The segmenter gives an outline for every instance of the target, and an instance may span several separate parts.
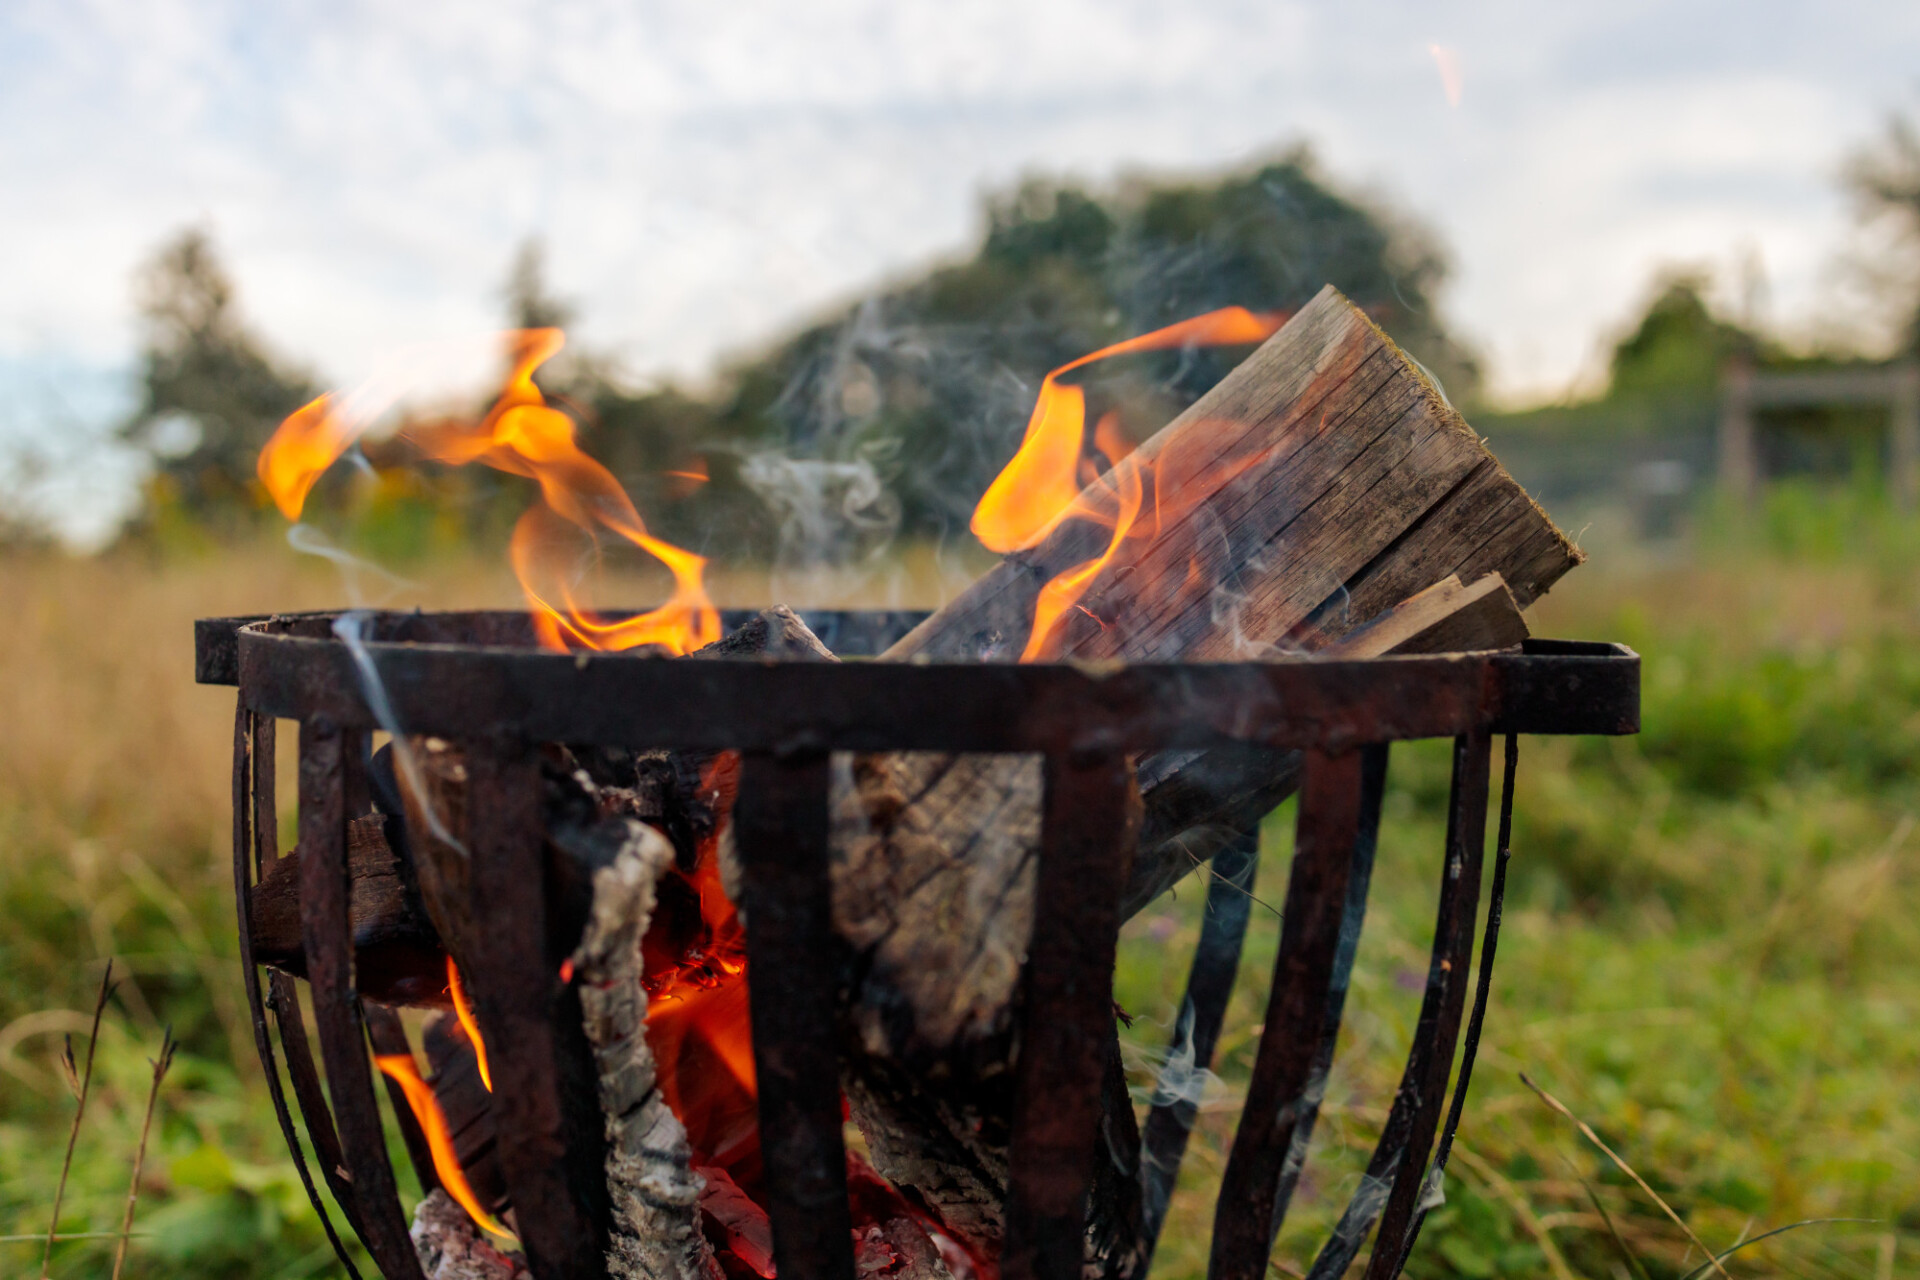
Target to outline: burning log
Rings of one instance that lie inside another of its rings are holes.
[[[1123,461],[1031,547],[1010,557],[883,655],[887,660],[1006,658],[1043,630],[1038,656],[1204,661],[1243,658],[1284,649],[1318,651],[1352,634],[1355,656],[1427,642],[1503,646],[1519,636],[1499,591],[1481,581],[1498,572],[1514,606],[1525,607],[1581,557],[1507,474],[1429,379],[1353,306],[1330,287],[1194,406]],[[921,1195],[979,1247],[997,1250],[1016,987],[1031,928],[1041,792],[1038,763],[1009,757],[866,757],[842,780],[835,801],[835,922],[858,956],[847,1092],[882,1172]],[[1293,789],[1292,761],[1264,752],[1155,756],[1137,764],[1146,815],[1123,909],[1134,911],[1197,863],[1190,831],[1229,829],[1262,813]],[[1356,635],[1369,620],[1452,575],[1475,583],[1458,596],[1416,606],[1460,619]],[[1059,588],[1079,576],[1079,598],[1062,607]]]

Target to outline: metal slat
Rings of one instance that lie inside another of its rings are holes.
[[[1081,1274],[1084,1214],[1100,1117],[1100,1083],[1114,1030],[1111,990],[1119,917],[1119,900],[1137,833],[1138,805],[1132,794],[1132,770],[1117,744],[1094,739],[1046,757],[1040,855],[1029,957],[1024,973],[1009,1150],[1010,1168],[1001,1269],[1003,1280],[1061,1280]]]
[[[300,743],[300,889],[303,940],[331,1097],[343,1153],[360,1211],[358,1225],[370,1253],[389,1280],[424,1280],[400,1206],[384,1139],[353,982],[343,758],[344,734],[330,722],[303,722]]]
[[[1455,745],[1446,857],[1447,876],[1461,885],[1460,894],[1443,898],[1443,910],[1436,922],[1436,940],[1446,947],[1429,976],[1429,989],[1441,992],[1430,1029],[1423,1009],[1421,1033],[1429,1034],[1433,1048],[1424,1065],[1405,1153],[1386,1205],[1366,1272],[1366,1280],[1391,1280],[1399,1272],[1414,1215],[1427,1187],[1427,1159],[1451,1072],[1464,1007],[1476,920],[1488,798],[1490,737],[1483,731],[1462,736]]]
[[[803,749],[778,757],[768,752],[743,755],[734,819],[736,844],[745,874],[742,906],[747,926],[749,996],[761,1147],[777,1271],[784,1276],[853,1280],[854,1260],[835,1037],[837,980],[829,868],[828,755]]]
[[[469,781],[467,811],[473,922],[484,944],[457,958],[468,974],[494,1080],[495,1145],[528,1261],[536,1280],[594,1280],[605,1275],[611,1209],[606,1185],[604,1129],[577,997],[557,977],[562,957],[552,953],[543,862],[544,831],[538,758],[521,744],[496,740],[464,743]]]
[[[268,822],[272,820],[273,721],[260,719],[237,704],[235,733],[232,849],[239,950],[254,1042],[279,1127],[290,1151],[300,1182],[343,1268],[353,1280],[360,1276],[319,1194],[294,1127],[272,1047],[252,940],[250,861],[261,846],[258,827],[263,814],[259,791],[263,768],[269,780],[264,807]]]
[[[1506,879],[1511,853],[1511,823],[1518,758],[1518,739],[1510,733],[1505,739],[1502,800],[1500,809],[1494,874],[1489,895],[1486,930],[1483,941],[1473,1008],[1469,1017],[1458,1076],[1451,1105],[1434,1160],[1434,1178],[1443,1177],[1463,1113],[1490,996],[1491,981],[1502,920]],[[1428,1212],[1421,1207],[1414,1220],[1398,1267],[1403,1270]]]
[[[1269,1223],[1267,1248],[1270,1256],[1302,1171],[1335,1052],[1353,967],[1363,927],[1376,851],[1389,754],[1387,743],[1362,748],[1360,819],[1354,847],[1333,970],[1325,998],[1319,1044],[1303,1095],[1302,1112],[1294,1131]]]
[[[1171,1043],[1142,1132],[1141,1270],[1150,1264],[1198,1111],[1197,1087],[1209,1069],[1238,970],[1252,904],[1251,896],[1258,862],[1259,830],[1256,826],[1242,832],[1213,858],[1201,932]]]
[[[1361,816],[1361,756],[1356,750],[1334,755],[1311,750],[1306,755],[1296,839],[1264,1032],[1217,1203],[1209,1275],[1212,1280],[1260,1280],[1267,1272],[1269,1231],[1295,1129],[1311,1104],[1306,1094],[1320,1037],[1300,1034],[1300,1028],[1317,1028],[1322,1021],[1345,916],[1346,892]]]

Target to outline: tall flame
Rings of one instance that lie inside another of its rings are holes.
[[[678,655],[719,639],[719,617],[703,589],[705,558],[652,536],[623,488],[608,470],[578,447],[572,418],[550,406],[534,381],[535,374],[565,343],[560,329],[520,330],[508,336],[512,366],[504,389],[481,422],[446,421],[410,426],[402,435],[427,457],[451,465],[477,463],[536,481],[541,496],[516,525],[510,549],[512,563],[533,612],[538,639],[549,648],[621,649],[656,644]],[[327,395],[289,415],[263,450],[256,469],[264,486],[287,519],[298,519],[313,484],[368,428],[377,414],[352,398]],[[595,543],[601,529],[617,535],[663,563],[676,583],[668,603],[648,613],[614,620],[598,618],[577,602],[563,567],[574,559],[560,543],[566,537]]]
[[[435,1171],[444,1189],[471,1216],[475,1223],[488,1232],[512,1240],[513,1236],[481,1203],[473,1191],[459,1162],[446,1118],[431,1088],[421,1076],[411,1053],[375,1055],[376,1066],[389,1078],[399,1085],[426,1138]]]
[[[975,509],[970,528],[983,545],[1002,554],[1034,547],[1070,516],[1106,526],[1112,530],[1104,552],[1055,576],[1038,594],[1032,627],[1020,661],[1034,661],[1056,656],[1062,623],[1116,556],[1150,501],[1156,522],[1167,519],[1157,482],[1150,499],[1143,469],[1130,461],[1132,449],[1119,434],[1117,416],[1109,412],[1095,425],[1094,446],[1110,463],[1106,473],[1096,473],[1086,458],[1085,393],[1080,387],[1058,382],[1061,376],[1096,361],[1125,354],[1185,347],[1247,344],[1265,340],[1284,323],[1285,315],[1257,313],[1231,306],[1102,348],[1051,371],[1042,381],[1020,449],[991,484]],[[1146,471],[1159,480],[1158,461]]]

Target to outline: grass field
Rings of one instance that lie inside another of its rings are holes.
[[[1535,612],[1538,633],[1625,640],[1646,655],[1645,734],[1631,741],[1523,741],[1512,888],[1487,1034],[1446,1192],[1410,1268],[1415,1276],[1683,1276],[1706,1260],[1660,1209],[1518,1082],[1522,1069],[1595,1127],[1714,1250],[1810,1217],[1873,1219],[1811,1226],[1757,1243],[1725,1264],[1734,1275],[1887,1276],[1920,1272],[1920,790],[1920,602],[1895,534],[1880,527],[1870,542],[1707,538],[1687,561],[1598,556]],[[94,1086],[61,1216],[62,1233],[112,1233],[120,1224],[153,1054],[168,1022],[184,1044],[163,1092],[126,1275],[292,1278],[334,1269],[279,1144],[244,1022],[225,858],[231,696],[190,684],[190,621],[198,615],[339,603],[336,575],[265,549],[162,561],[15,555],[0,565],[0,838],[0,1275],[37,1274],[49,1212],[74,1104],[56,1063],[64,1034],[81,1039],[105,959],[125,975],[104,1021]],[[1336,1073],[1276,1268],[1302,1270],[1375,1137],[1405,1052],[1430,935],[1446,783],[1444,743],[1396,751],[1379,868]],[[1276,941],[1273,915],[1258,906],[1234,1013],[1155,1274],[1202,1275],[1209,1181],[1218,1176]],[[1129,926],[1120,972],[1120,1002],[1138,1018],[1129,1038],[1143,1072],[1164,1037],[1198,923],[1199,888],[1191,885]],[[414,569],[425,605],[512,601],[498,567],[462,563]],[[57,1245],[52,1275],[107,1275],[111,1239]],[[1269,903],[1284,881],[1290,810],[1268,826],[1258,894]],[[938,586],[911,572],[888,601],[920,604]],[[766,585],[741,578],[726,593],[744,602]]]

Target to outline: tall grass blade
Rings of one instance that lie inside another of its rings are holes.
[[[105,1006],[112,993],[113,962],[110,957],[104,971],[90,1027],[85,1068],[80,1080],[76,1109],[68,1137],[61,1171],[56,1188],[56,1193],[42,1261],[40,1280],[48,1280],[52,1250],[56,1239],[60,1211],[70,1173],[78,1135],[88,1099],[100,1025]]]
[[[165,1029],[159,1058],[152,1060],[152,1080],[133,1168],[124,1216],[116,1248],[111,1280],[119,1280],[131,1233],[145,1157],[161,1084],[170,1066],[177,1047],[169,1026]]]

